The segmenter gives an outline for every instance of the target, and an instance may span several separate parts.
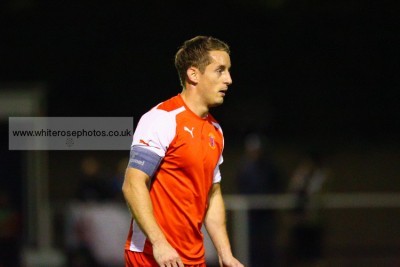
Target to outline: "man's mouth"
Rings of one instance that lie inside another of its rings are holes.
[[[219,93],[223,95],[224,96],[225,96],[227,91],[225,88],[224,90],[220,90]]]

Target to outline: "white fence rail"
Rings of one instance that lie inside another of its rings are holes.
[[[248,211],[252,209],[266,209],[289,210],[294,208],[296,203],[296,196],[292,194],[270,195],[236,195],[232,194],[224,196],[225,204],[227,210],[232,212],[233,244],[235,255],[247,266],[249,266],[249,239],[248,232],[249,226]],[[335,194],[325,194],[320,196],[320,200],[324,209],[349,209],[353,208],[357,209],[364,208],[400,208],[400,193],[337,193]]]

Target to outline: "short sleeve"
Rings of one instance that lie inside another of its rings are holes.
[[[151,151],[155,153],[161,157],[165,157],[165,153],[175,136],[176,132],[176,121],[174,112],[169,112],[155,108],[154,108],[148,112],[141,117],[135,131],[133,138],[132,146],[137,146],[142,147]]]
[[[219,159],[218,163],[215,169],[214,170],[213,183],[219,183],[221,181],[222,177],[219,166],[223,163],[223,156],[221,155]]]

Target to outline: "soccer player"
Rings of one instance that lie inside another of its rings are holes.
[[[224,143],[221,127],[209,112],[209,108],[221,105],[232,81],[230,73],[230,50],[226,43],[213,37],[197,36],[185,42],[175,55],[175,65],[183,88],[181,93],[157,105],[141,117],[134,134],[129,161],[122,189],[125,198],[133,217],[125,248],[126,267],[152,266],[175,267],[191,266],[206,267],[203,239],[201,229],[204,224],[216,248],[221,266],[236,267],[243,266],[232,254],[225,221],[225,210],[220,185],[221,177],[219,166],[223,160],[222,154]]]

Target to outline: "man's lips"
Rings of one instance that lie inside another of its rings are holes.
[[[227,89],[223,89],[225,90],[220,90],[219,93],[221,93],[224,97],[226,95]]]

